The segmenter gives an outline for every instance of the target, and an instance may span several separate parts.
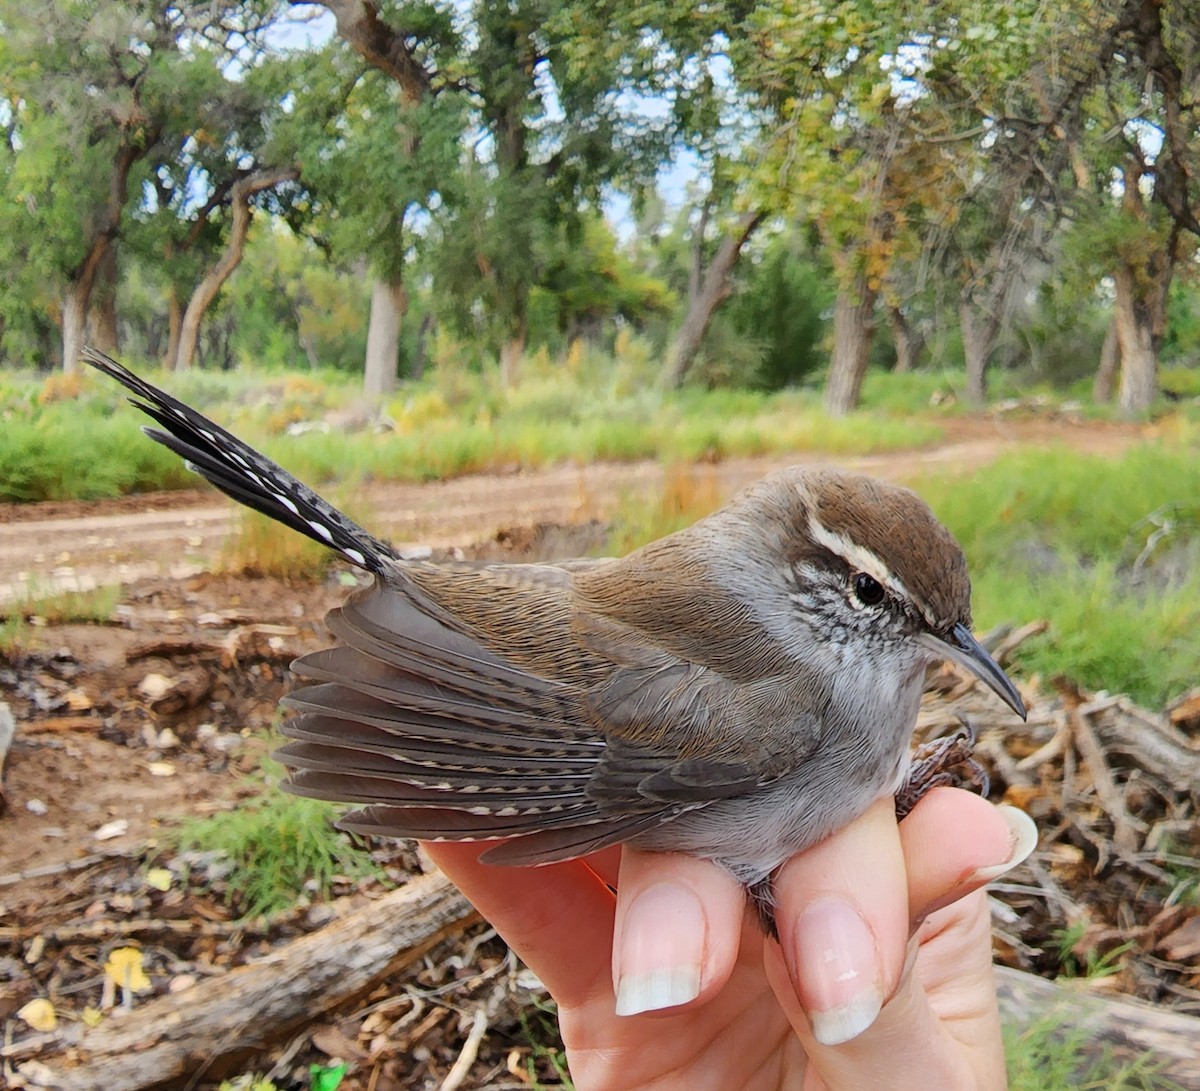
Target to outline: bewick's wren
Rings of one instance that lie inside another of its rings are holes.
[[[511,565],[407,562],[262,455],[101,354],[88,352],[87,361],[127,386],[164,430],[146,430],[228,495],[325,544],[376,578],[327,618],[343,645],[299,658],[292,670],[307,683],[284,699],[296,713],[282,729],[294,740],[281,751],[292,793],[364,805],[340,823],[363,833],[432,839],[503,840],[482,857],[497,864],[536,864],[572,858],[621,842],[652,850],[676,850],[716,860],[768,905],[770,875],[781,862],[859,816],[871,802],[904,786],[925,668],[933,659],[952,659],[974,672],[1022,717],[1024,706],[1013,684],[971,634],[968,574],[959,545],[914,493],[857,475],[799,467],[772,474],[697,524],[618,559]]]

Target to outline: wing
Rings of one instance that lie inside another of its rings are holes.
[[[703,741],[720,729],[745,730],[767,707],[746,685],[729,682],[714,671],[655,649],[645,636],[579,612],[570,592],[574,566],[413,566],[401,580],[375,583],[329,615],[328,623],[343,645],[301,657],[292,668],[307,684],[284,699],[295,714],[282,729],[292,740],[279,754],[291,771],[287,787],[298,794],[362,805],[340,823],[359,832],[437,840],[512,839],[485,854],[491,863],[528,864],[571,858],[627,839],[711,802],[755,790],[783,766],[703,757]]]
[[[297,659],[292,671],[306,683],[283,700],[295,713],[281,729],[291,740],[278,754],[290,771],[286,787],[296,794],[363,805],[340,823],[358,832],[439,840],[484,840],[519,837],[523,862],[538,863],[573,857],[622,840],[670,818],[672,810],[660,803],[633,813],[611,808],[589,795],[588,786],[607,748],[604,735],[587,712],[587,679],[603,669],[584,652],[562,654],[569,614],[561,593],[568,580],[562,571],[540,566],[477,569],[424,567],[400,583],[378,581],[329,615],[329,627],[344,643]],[[508,655],[496,650],[488,638],[507,595],[531,615],[508,633]],[[457,585],[456,613],[442,603],[447,581]]]

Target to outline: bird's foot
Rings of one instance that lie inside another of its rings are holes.
[[[897,819],[903,819],[930,789],[940,786],[963,786],[965,781],[976,786],[982,796],[986,796],[990,786],[987,772],[973,754],[976,737],[974,729],[965,718],[961,718],[962,726],[951,734],[924,744],[916,749],[906,780],[895,796],[895,808]],[[970,772],[966,778],[959,772],[951,772],[961,766]]]

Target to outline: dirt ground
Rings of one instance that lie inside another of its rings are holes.
[[[110,501],[61,502],[25,505],[0,504],[0,604],[34,593],[93,588],[158,575],[179,579],[212,568],[238,519],[237,509],[209,490],[156,493]],[[399,547],[462,547],[492,539],[501,529],[542,524],[574,524],[608,516],[624,499],[659,496],[669,470],[654,462],[556,467],[538,471],[476,476],[422,485],[373,483],[355,493],[355,510],[372,531],[393,541]],[[1022,446],[1058,444],[1088,453],[1115,454],[1151,431],[1145,426],[1083,420],[1065,415],[994,414],[986,417],[947,418],[943,442],[928,448],[837,460],[808,454],[770,459],[730,459],[697,469],[724,496],[776,468],[799,462],[832,463],[901,482],[933,468],[971,474],[1006,451]]]
[[[293,657],[329,642],[321,617],[346,595],[349,576],[343,569],[318,586],[209,573],[231,528],[234,509],[209,492],[196,491],[107,502],[0,507],[0,603],[31,588],[84,587],[121,582],[120,604],[110,623],[29,628],[16,654],[0,653],[0,696],[15,716],[16,732],[3,772],[0,824],[0,1024],[18,1038],[29,1029],[13,1017],[30,998],[51,993],[67,1019],[97,1001],[104,958],[122,932],[111,929],[90,942],[41,943],[53,929],[153,917],[227,923],[231,913],[218,897],[198,890],[148,890],[143,876],[166,827],[182,816],[211,815],[259,789],[252,780]],[[403,545],[483,549],[510,559],[581,552],[616,502],[661,491],[664,471],[654,464],[565,468],[420,486],[374,485],[365,498],[373,529]],[[1057,443],[1096,453],[1116,453],[1145,433],[1135,426],[992,417],[948,422],[947,441],[930,450],[843,461],[880,476],[904,479],[934,464],[974,473],[1002,451],[1018,445]],[[419,1035],[409,1025],[407,1059],[351,1068],[343,1088],[438,1088],[462,1043],[461,1019],[450,1008]],[[268,942],[305,926],[292,917],[267,936],[206,945],[197,941],[145,944],[159,988],[196,972],[197,963],[240,964]],[[512,1014],[463,1087],[524,1087],[531,1059],[546,1085],[556,1082],[552,1065],[538,1060]],[[726,492],[787,461],[735,460],[699,469]],[[255,1070],[274,1066],[281,1087],[329,1055],[309,1036],[280,1069],[278,1049]],[[507,956],[501,943],[476,929],[476,969],[503,966]],[[423,978],[433,986],[446,978],[445,964],[427,958]],[[207,1075],[174,1086],[215,1087]],[[347,882],[344,895],[364,892]]]

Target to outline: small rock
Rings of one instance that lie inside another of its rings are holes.
[[[48,806],[45,802],[38,798],[31,798],[25,803],[26,810],[32,814],[39,816],[43,816],[47,814],[49,810]]]
[[[129,824],[128,819],[120,818],[104,824],[93,833],[93,838],[98,841],[110,840],[124,835],[128,832]]]

